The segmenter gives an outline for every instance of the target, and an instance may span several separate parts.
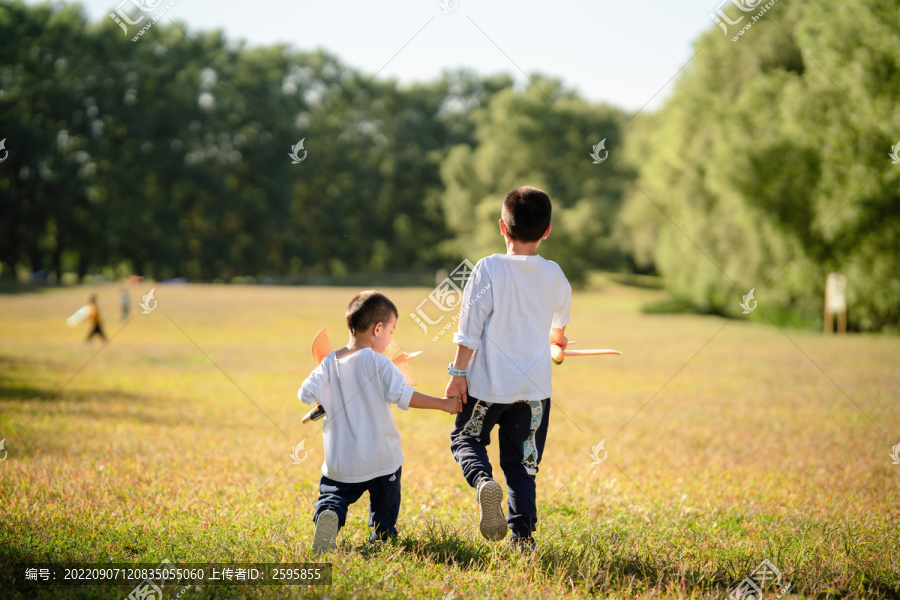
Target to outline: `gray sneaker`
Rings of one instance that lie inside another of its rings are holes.
[[[476,496],[480,511],[480,531],[483,537],[491,541],[500,541],[507,535],[508,529],[506,519],[503,514],[501,506],[503,498],[503,492],[501,486],[492,479],[485,477],[479,481],[476,491]]]
[[[339,519],[337,514],[330,509],[326,509],[317,516],[316,525],[312,547],[313,554],[320,554],[332,550],[336,547],[336,539],[339,528]]]
[[[521,537],[514,535],[509,540],[511,550],[524,552],[537,550],[534,540],[531,536],[525,537]]]

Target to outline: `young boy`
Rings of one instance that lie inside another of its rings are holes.
[[[345,525],[348,506],[357,501],[365,491],[369,491],[369,526],[374,528],[369,538],[370,542],[383,541],[397,535],[396,522],[399,515],[401,466],[404,460],[399,437],[389,404],[395,404],[406,411],[409,407],[439,409],[455,415],[462,408],[458,398],[437,398],[420,393],[408,385],[400,370],[383,353],[391,341],[398,314],[395,305],[383,294],[371,290],[355,295],[345,314],[350,336],[348,345],[329,354],[303,383],[298,393],[300,400],[309,405],[320,403],[327,414],[323,431],[325,456],[313,520],[316,524],[312,550],[317,553],[334,548],[338,530]]]
[[[480,531],[487,540],[502,540],[510,529],[513,548],[535,548],[532,536],[537,521],[535,477],[543,454],[549,419],[551,388],[551,343],[566,349],[565,327],[569,320],[572,289],[559,266],[535,254],[539,244],[551,234],[551,202],[545,191],[526,186],[513,190],[504,198],[499,226],[507,247],[507,253],[490,255],[476,263],[463,295],[458,331],[452,340],[458,345],[454,362],[448,366],[451,377],[445,395],[460,397],[464,405],[451,434],[451,450],[467,482],[475,488],[480,511]],[[498,425],[500,464],[508,489],[508,517],[504,517],[501,506],[504,492],[494,478],[486,449],[494,425]]]

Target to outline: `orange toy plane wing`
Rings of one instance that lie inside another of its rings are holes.
[[[409,385],[416,385],[415,377],[408,363],[412,359],[419,355],[421,351],[408,353],[403,351],[396,341],[392,340],[384,353],[400,370]],[[333,349],[327,336],[327,332],[324,327],[316,335],[312,344],[312,355],[317,364],[321,363],[327,355],[331,353]],[[323,407],[319,403],[303,417],[302,423],[306,423],[323,418],[325,414]]]
[[[398,367],[409,385],[416,386],[416,379],[408,363],[412,359],[421,354],[421,351],[409,353],[403,351],[398,343],[393,339],[383,354],[391,359],[394,364]]]
[[[320,364],[328,354],[332,352],[333,349],[328,339],[326,328],[322,328],[316,335],[312,344],[312,355],[317,364]]]

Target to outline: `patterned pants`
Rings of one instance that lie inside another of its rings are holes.
[[[507,520],[509,529],[518,537],[527,537],[535,530],[537,521],[535,476],[543,454],[549,420],[550,399],[535,401],[519,401],[507,404],[485,402],[469,395],[461,413],[457,414],[454,428],[451,434],[451,451],[463,470],[463,474],[468,483],[474,487],[480,472],[493,478],[493,470],[488,458],[487,447],[490,442],[490,434],[496,424],[498,428],[500,463],[507,484]]]

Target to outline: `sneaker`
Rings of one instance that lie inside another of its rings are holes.
[[[376,531],[372,531],[368,538],[368,543],[373,544],[391,542],[395,541],[398,537],[398,533],[385,533]]]
[[[531,536],[521,537],[514,535],[509,540],[511,550],[525,552],[530,551],[534,551],[536,548],[535,542]]]
[[[502,511],[501,505],[503,497],[502,487],[491,478],[482,478],[479,482],[476,489],[476,496],[480,511],[480,531],[483,537],[491,541],[498,541],[503,539],[508,531],[507,523]]]
[[[336,547],[336,539],[339,528],[339,519],[337,514],[330,509],[326,509],[319,514],[316,520],[316,526],[313,541],[312,549],[314,554],[320,554],[332,550]]]

